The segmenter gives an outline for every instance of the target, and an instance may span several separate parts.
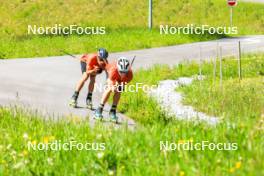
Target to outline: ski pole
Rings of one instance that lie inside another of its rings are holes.
[[[132,60],[131,64],[131,68],[135,60],[136,56],[137,55],[135,55]]]
[[[72,57],[73,58],[77,58],[77,57],[63,50],[60,50],[61,52]]]

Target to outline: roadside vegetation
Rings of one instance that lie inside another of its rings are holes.
[[[167,117],[154,100],[147,97],[142,91],[137,94],[124,93],[119,110],[136,120],[138,124],[135,130],[128,129],[125,125],[118,129],[98,123],[94,127],[90,127],[87,119],[82,119],[78,117],[65,117],[59,121],[45,120],[38,115],[15,107],[5,108],[0,108],[0,175],[116,175],[208,175],[263,175],[264,141],[263,137],[264,93],[263,81],[264,67],[264,55],[252,55],[243,56],[242,62],[243,67],[243,78],[240,82],[237,77],[237,60],[230,58],[223,60],[223,85],[219,85],[219,72],[216,73],[216,80],[213,76],[213,62],[204,62],[202,66],[202,74],[206,77],[202,82],[197,81],[188,86],[177,89],[185,95],[184,103],[192,105],[197,109],[206,113],[216,115],[221,118],[221,122],[215,126],[209,126],[204,123],[199,123],[177,120],[173,117]],[[134,82],[141,82],[147,84],[157,84],[159,80],[174,79],[184,76],[191,76],[199,73],[199,65],[193,62],[180,64],[172,68],[164,66],[156,66],[149,70],[141,70],[135,74]],[[99,151],[27,151],[27,142],[35,143],[42,142],[47,143],[55,140],[67,141],[74,140],[81,142],[104,142],[107,150]],[[237,143],[239,150],[229,151],[212,151],[208,149],[203,151],[170,151],[160,150],[160,141],[166,141],[179,144],[189,142],[193,143],[207,141],[214,143]]]
[[[148,2],[137,0],[133,1],[123,0],[91,0],[87,1],[81,0],[69,1],[37,0],[39,1],[27,0],[16,0],[6,1],[2,0],[0,8],[0,58],[13,58],[64,55],[60,50],[65,50],[73,54],[77,54],[95,51],[97,47],[106,47],[112,52],[147,48],[210,40],[225,37],[224,35],[166,35],[159,35],[159,25],[185,26],[188,24],[218,26],[229,26],[229,9],[225,1],[219,0],[197,0],[193,1],[187,0],[171,0],[153,1],[154,24],[154,28],[151,32],[147,28],[148,10]],[[264,30],[264,18],[263,5],[259,4],[239,2],[239,5],[234,10],[234,26],[238,26],[239,35],[263,34]],[[28,35],[27,30],[28,25],[35,25],[44,27],[53,26],[60,23],[63,26],[68,26],[74,24],[84,27],[89,26],[105,26],[107,34],[90,36],[84,35],[58,36],[46,35],[44,36]]]

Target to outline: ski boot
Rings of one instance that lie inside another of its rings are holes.
[[[98,120],[102,120],[103,119],[102,110],[103,112],[102,108],[98,107],[100,108],[98,108],[95,110],[95,114],[94,119]]]
[[[92,103],[92,99],[86,99],[86,108],[92,110],[93,108]]]
[[[116,111],[110,111],[109,113],[110,121],[116,123],[118,123],[118,118],[116,114]]]

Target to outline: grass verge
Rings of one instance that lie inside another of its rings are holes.
[[[72,53],[77,54],[89,52],[93,52],[98,47],[107,47],[111,52],[118,51],[122,51],[172,45],[191,42],[211,40],[216,38],[225,37],[220,35],[213,36],[201,35],[203,36],[183,35],[160,35],[158,29],[160,24],[166,24],[174,26],[185,26],[189,24],[199,25],[207,25],[215,27],[222,26],[222,27],[229,26],[229,9],[225,1],[221,0],[192,0],[169,0],[163,1],[153,0],[154,30],[150,31],[146,30],[147,26],[148,12],[148,2],[137,0],[133,1],[125,0],[115,0],[111,1],[107,0],[91,0],[87,1],[81,0],[69,1],[37,0],[39,1],[25,0],[1,1],[0,14],[0,58],[13,58],[64,55],[59,50],[64,49]],[[263,34],[264,30],[264,19],[263,4],[239,2],[238,6],[234,8],[234,26],[238,27],[239,35]],[[85,27],[90,26],[105,26],[107,30],[107,35],[99,36],[74,36],[36,36],[27,34],[28,25],[35,25],[45,27],[53,26],[60,23],[63,26],[68,26],[74,24]]]
[[[17,58],[21,57],[23,58],[41,56],[49,56],[66,55],[60,51],[64,50],[70,53],[76,54],[83,53],[95,52],[98,48],[103,46],[112,52],[140,49],[143,48],[149,48],[162,46],[166,46],[178,44],[195,42],[207,40],[212,40],[221,38],[225,35],[211,35],[207,34],[199,36],[197,35],[160,35],[158,30],[148,31],[150,30],[135,28],[126,28],[122,29],[110,30],[107,34],[102,36],[96,35],[90,36],[86,35],[78,36],[80,35],[62,36],[34,36],[8,37],[4,37],[0,39],[0,58]]]

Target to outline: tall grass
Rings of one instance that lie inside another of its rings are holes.
[[[110,52],[114,52],[128,50],[133,50],[141,48],[148,48],[161,46],[166,45],[170,45],[194,42],[205,40],[212,40],[217,39],[223,37],[220,35],[210,35],[206,34],[201,36],[193,35],[165,35],[167,36],[160,35],[158,30],[151,31],[142,29],[119,29],[117,30],[110,30],[106,35],[102,36],[97,35],[91,36],[84,35],[82,36],[75,35],[69,36],[41,36],[19,37],[5,37],[0,39],[0,58],[17,58],[21,57],[24,58],[28,57],[45,56],[64,55],[60,50],[65,50],[70,53],[76,54],[94,52],[100,47],[106,47]]]
[[[61,49],[66,49],[70,52],[76,53],[93,52],[98,47],[104,46],[108,48],[111,52],[116,51],[130,50],[162,46],[172,45],[191,42],[209,40],[225,37],[221,35],[210,36],[206,35],[172,35],[164,36],[159,34],[158,28],[160,24],[170,24],[174,26],[185,26],[188,24],[194,24],[199,25],[206,24],[212,26],[229,26],[229,10],[225,1],[219,0],[214,1],[210,0],[188,0],[184,1],[178,0],[154,0],[154,31],[147,30],[147,25],[148,13],[147,15],[148,2],[137,0],[133,1],[125,0],[90,0],[86,1],[82,0],[55,1],[51,0],[46,1],[42,0],[37,1],[25,0],[16,0],[6,1],[2,0],[0,10],[0,58],[31,57],[57,55],[64,54],[58,51]],[[234,25],[238,27],[239,35],[244,34],[262,34],[264,30],[263,21],[264,23],[263,5],[260,4],[246,3],[241,2],[234,10]],[[54,24],[60,24],[64,26],[68,26],[74,24],[85,27],[88,26],[106,26],[107,31],[107,35],[99,36],[88,36],[84,35],[80,36],[35,36],[26,34],[28,25],[47,26],[54,26]]]
[[[75,0],[61,1],[45,0],[34,1],[26,0],[22,1],[18,0],[13,0],[9,1],[1,1],[1,9],[0,14],[2,34],[4,34],[24,36],[27,30],[27,24],[34,24],[44,26],[51,26],[57,23],[57,24],[68,25],[75,24],[83,26],[95,25],[104,26],[114,29],[125,28],[144,28],[147,26],[148,14],[148,1],[143,1],[137,0],[133,1],[125,0],[87,0]],[[153,2],[154,26],[157,27],[161,24],[174,24],[178,26],[189,24],[207,24],[213,26],[229,26],[229,10],[226,1],[218,0],[184,0],[154,0]],[[234,25],[239,27],[240,31],[245,34],[256,33],[263,33],[263,22],[264,18],[263,5],[259,4],[239,2],[239,5],[234,10]]]

